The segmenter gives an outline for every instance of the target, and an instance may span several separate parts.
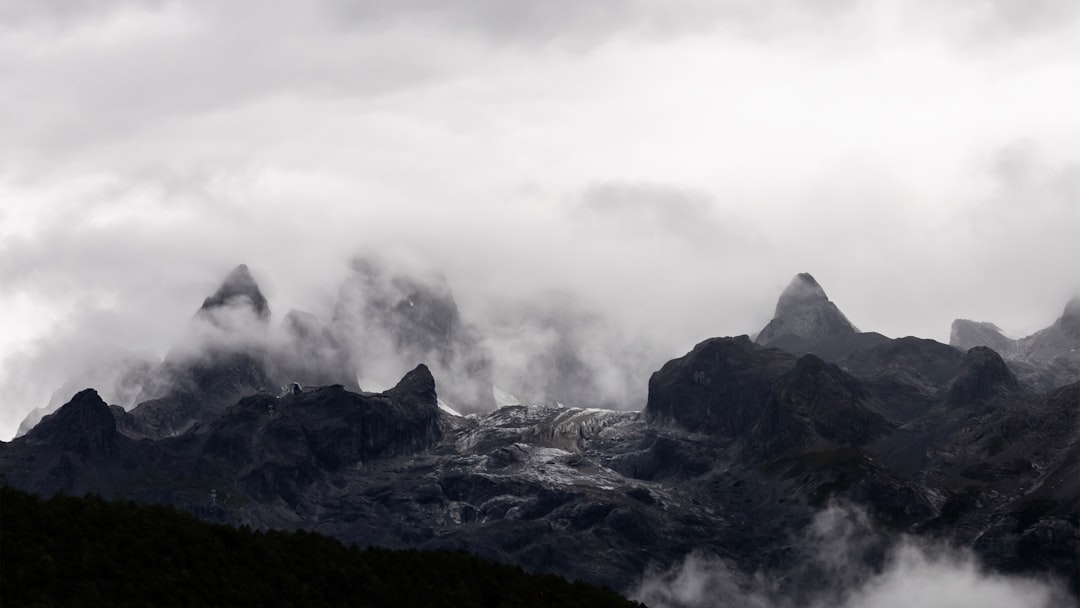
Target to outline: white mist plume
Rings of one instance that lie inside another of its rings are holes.
[[[912,606],[923,608],[1063,608],[1074,605],[1060,585],[1048,579],[992,573],[985,569],[973,553],[941,543],[904,536],[892,539],[875,529],[864,511],[854,506],[834,504],[818,513],[802,539],[808,560],[791,571],[744,573],[721,559],[693,552],[678,565],[666,571],[651,571],[631,593],[632,598],[654,608],[906,608]]]
[[[668,357],[662,348],[588,306],[570,294],[546,292],[531,297],[490,303],[480,325],[485,341],[493,356],[495,384],[528,402],[561,402],[567,405],[627,410],[644,408],[648,378]]]

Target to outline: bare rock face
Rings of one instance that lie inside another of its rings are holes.
[[[27,435],[26,440],[32,444],[50,444],[86,458],[103,459],[110,457],[116,452],[118,433],[112,411],[94,389],[86,389],[76,394],[70,401],[53,414],[47,416]]]
[[[716,338],[700,343],[687,355],[668,363],[650,378],[648,404],[645,411],[648,420],[659,423],[669,422],[691,431],[718,435],[744,444],[743,450],[748,456],[771,457],[819,443],[859,446],[884,433],[890,425],[866,403],[866,394],[860,384],[837,367],[813,355],[797,358],[784,352],[755,345],[745,335],[737,338]]]
[[[888,340],[885,336],[875,332],[860,332],[828,297],[818,282],[808,273],[799,273],[782,293],[777,303],[773,319],[762,330],[754,340],[759,345],[782,349],[794,354],[814,354],[828,361],[835,362],[854,352],[871,348]]]
[[[376,460],[418,453],[431,447],[442,438],[434,381],[426,367],[420,366],[407,374],[395,388],[380,394],[359,394],[347,391],[339,385],[296,391],[279,397],[263,394],[246,397],[225,412],[206,433],[200,457],[216,470],[229,470],[237,479],[239,488],[260,500],[283,499],[295,509],[302,501],[305,490],[331,474],[350,467],[362,467]]]
[[[953,382],[949,390],[949,401],[956,403],[968,403],[985,401],[1019,389],[1020,385],[1016,377],[998,353],[986,347],[973,347],[965,357],[963,371]]]
[[[859,332],[828,297],[823,289],[810,273],[799,273],[782,293],[777,304],[773,320],[757,335],[756,343],[764,345],[768,345],[786,337],[792,337],[804,340],[813,340],[829,337],[855,334]]]

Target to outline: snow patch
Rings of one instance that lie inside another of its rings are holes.
[[[502,407],[510,405],[521,405],[521,400],[514,395],[496,386],[493,386],[493,397],[497,407]]]
[[[436,400],[439,409],[453,416],[458,417],[462,417],[464,416],[442,399],[440,398]]]

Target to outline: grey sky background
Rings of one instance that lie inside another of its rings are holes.
[[[631,335],[643,335],[670,359],[705,337],[756,332],[768,321],[780,290],[796,272],[810,271],[860,329],[946,340],[955,317],[994,321],[1016,336],[1051,324],[1080,285],[1080,4],[1069,0],[886,1],[696,0],[575,2],[429,1],[221,2],[0,0],[0,382],[0,438],[9,438],[28,409],[40,406],[80,363],[113,344],[163,355],[225,273],[241,261],[251,266],[279,320],[292,307],[327,315],[352,256],[367,252],[444,271],[466,317],[482,318],[495,300],[543,300],[551,291],[566,292]]]

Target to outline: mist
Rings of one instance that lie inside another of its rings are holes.
[[[989,572],[970,550],[954,548],[943,541],[902,535],[893,536],[875,528],[865,512],[852,505],[834,503],[819,512],[797,543],[798,554],[806,559],[789,571],[760,571],[749,574],[720,558],[692,552],[681,563],[668,570],[650,572],[629,596],[653,608],[896,608],[910,606],[933,608],[954,608],[970,606],[993,608],[1063,608],[1075,604],[1060,582],[1035,575],[1008,575]]]

